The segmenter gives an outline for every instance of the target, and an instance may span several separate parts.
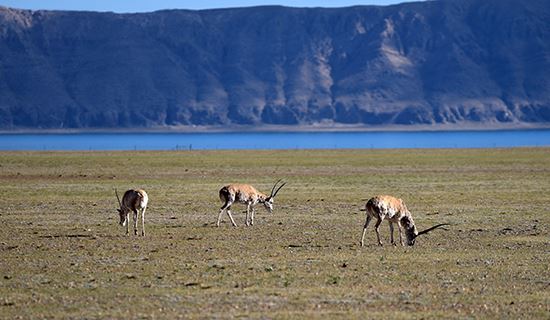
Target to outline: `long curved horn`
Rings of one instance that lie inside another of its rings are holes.
[[[439,224],[424,230],[419,232],[418,233],[416,236],[417,237],[422,234],[425,234],[437,228],[444,226],[450,226],[450,224],[446,223],[442,223],[444,224]],[[443,230],[447,230],[449,229],[445,229]]]
[[[116,187],[115,190],[115,194],[119,203],[120,208],[122,208],[122,205],[119,197],[117,191]]]
[[[272,197],[275,197],[281,188],[285,186],[286,184],[286,182],[284,182],[284,183],[280,185],[273,195]]]
[[[270,197],[274,197],[274,191],[278,184],[278,183],[282,181],[282,179],[279,179],[274,185],[271,191]]]

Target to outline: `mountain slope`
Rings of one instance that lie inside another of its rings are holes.
[[[197,11],[175,10],[136,14],[47,11],[34,11],[0,8],[0,128],[43,128],[148,127],[169,125],[294,124],[331,123],[373,124],[496,123],[550,123],[550,6],[547,0],[439,0],[382,7],[316,8],[259,7]]]

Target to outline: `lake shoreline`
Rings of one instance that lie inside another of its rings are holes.
[[[43,133],[0,134],[0,150],[184,150],[261,149],[281,150],[286,149],[365,149],[392,148],[402,149],[413,148],[448,148],[527,147],[550,146],[550,129],[524,129],[512,130],[424,131],[260,131],[188,132],[173,131],[169,132],[156,131],[142,132],[103,132]]]
[[[541,130],[550,129],[550,123],[539,123],[535,124],[519,123],[510,124],[494,123],[486,124],[472,123],[458,125],[450,124],[422,125],[387,125],[371,126],[359,125],[333,124],[327,125],[323,124],[307,125],[270,125],[252,126],[244,125],[222,126],[165,126],[141,128],[85,128],[73,129],[67,128],[51,129],[29,128],[20,128],[9,130],[4,129],[0,130],[0,134],[68,134],[91,133],[230,133],[234,132],[267,133],[272,132],[276,133],[291,132],[422,132],[451,131],[504,131],[527,130]]]

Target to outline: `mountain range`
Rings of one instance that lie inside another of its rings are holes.
[[[109,12],[37,11],[0,7],[0,128],[6,130],[25,128],[50,129],[81,128],[159,128],[175,126],[247,126],[358,125],[369,127],[392,125],[450,125],[458,127],[468,124],[499,125],[550,125],[550,2],[546,0],[437,0],[386,6],[359,6],[340,8],[300,8],[268,6],[206,10],[165,10],[148,13],[118,14]]]

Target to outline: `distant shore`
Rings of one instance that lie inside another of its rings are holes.
[[[46,129],[32,128],[0,129],[0,134],[60,134],[83,133],[198,133],[250,132],[388,132],[395,131],[399,132],[438,131],[487,131],[510,130],[531,130],[550,129],[550,123],[512,123],[508,124],[498,123],[463,123],[459,124],[412,125],[358,125],[336,124],[289,125],[267,125],[251,126],[247,125],[213,126],[184,125],[178,126],[162,126],[142,128],[70,128]]]

